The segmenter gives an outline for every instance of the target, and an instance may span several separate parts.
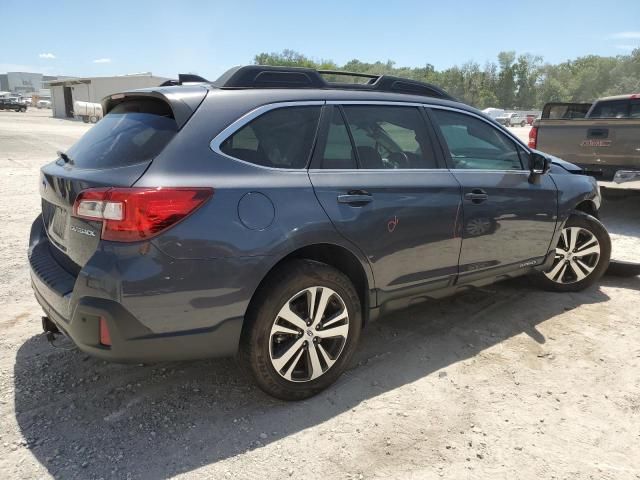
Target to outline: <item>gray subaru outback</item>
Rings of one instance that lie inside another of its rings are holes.
[[[593,284],[608,266],[611,246],[607,231],[597,219],[601,199],[595,181],[573,165],[531,149],[500,125],[432,85],[396,77],[362,75],[341,83],[344,73],[297,68],[249,66],[232,69],[215,82],[143,89],[111,95],[102,102],[106,116],[71,148],[41,170],[42,212],[32,225],[28,255],[34,294],[44,310],[43,327],[50,334],[64,333],[84,352],[109,360],[145,362],[235,355],[263,390],[284,400],[309,397],[333,383],[347,366],[364,327],[381,314],[416,302],[530,273],[543,288],[564,292],[581,290]]]

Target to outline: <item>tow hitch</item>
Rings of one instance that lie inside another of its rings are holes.
[[[55,348],[66,350],[71,350],[74,348],[63,347],[55,343],[57,336],[64,336],[60,331],[57,326],[53,323],[49,317],[43,316],[41,319],[43,332],[45,335],[49,343]]]

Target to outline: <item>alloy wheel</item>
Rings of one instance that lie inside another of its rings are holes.
[[[344,348],[349,332],[349,317],[345,302],[338,293],[328,287],[314,286],[298,292],[283,305],[273,322],[269,337],[269,353],[272,366],[286,380],[296,382],[305,382],[317,379],[331,368],[339,358]]]
[[[598,240],[594,234],[585,228],[577,227],[567,227],[562,230],[560,238],[555,250],[555,258],[552,268],[545,274],[547,278],[556,283],[565,284],[575,283],[583,280],[591,274],[597,266],[600,258],[600,245]]]

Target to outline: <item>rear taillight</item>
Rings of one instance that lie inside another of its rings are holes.
[[[137,241],[149,238],[172,226],[192,213],[213,195],[213,188],[172,188],[100,188],[84,190],[77,196],[73,209],[73,216],[103,223],[102,239],[107,240],[125,242]]]
[[[537,143],[538,127],[534,126],[530,129],[529,135],[528,146],[531,148],[537,148]]]
[[[100,344],[107,346],[112,346],[110,334],[106,320],[102,316],[99,319],[99,330]]]

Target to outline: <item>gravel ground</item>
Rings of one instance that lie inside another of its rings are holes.
[[[317,478],[480,479],[489,478],[640,479],[640,278],[605,277],[598,286],[578,294],[555,294],[538,291],[523,278],[398,313],[371,325],[365,332],[354,364],[334,387],[310,400],[288,404],[269,398],[240,376],[233,360],[137,365],[106,364],[73,350],[53,349],[39,333],[40,310],[29,287],[26,248],[29,226],[39,209],[38,168],[74,142],[90,125],[49,118],[50,111],[31,110],[25,114],[0,112],[0,369],[0,470],[5,478],[240,478],[245,479]],[[637,197],[605,204],[602,217],[614,236],[614,257],[640,261],[640,201]],[[528,129],[514,129],[524,138]]]

